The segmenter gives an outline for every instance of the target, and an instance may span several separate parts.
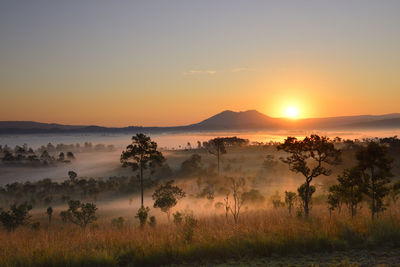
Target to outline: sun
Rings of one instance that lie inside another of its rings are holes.
[[[297,108],[292,106],[290,106],[286,108],[285,113],[286,117],[293,119],[296,119],[298,116],[299,112]]]

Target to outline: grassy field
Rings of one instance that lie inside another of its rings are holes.
[[[181,265],[214,265],[218,264],[249,265],[281,264],[285,265],[330,264],[352,264],[379,263],[379,259],[386,260],[390,266],[399,257],[398,250],[400,246],[400,216],[395,209],[386,211],[372,224],[367,210],[352,220],[345,214],[329,216],[326,207],[315,206],[312,212],[312,216],[308,221],[301,218],[289,216],[287,210],[283,208],[268,210],[248,211],[243,213],[238,224],[234,224],[231,218],[227,220],[224,214],[196,217],[197,223],[190,226],[183,224],[178,226],[173,223],[161,223],[154,227],[148,226],[141,228],[134,224],[128,224],[119,229],[111,225],[111,219],[103,218],[96,224],[85,230],[73,225],[54,220],[51,226],[44,223],[38,231],[27,227],[20,227],[14,232],[0,231],[0,266],[152,266],[172,264]],[[375,251],[379,257],[371,256],[370,251]]]

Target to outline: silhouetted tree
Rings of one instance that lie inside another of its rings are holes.
[[[343,174],[338,176],[338,180],[339,184],[331,187],[330,190],[331,193],[336,193],[338,199],[338,203],[345,203],[348,208],[353,218],[356,214],[358,205],[362,201],[363,197],[363,185],[361,177],[361,171],[357,168],[353,168],[351,169],[347,169],[343,171]]]
[[[29,204],[25,202],[25,203],[18,205],[14,204],[10,206],[10,210],[8,211],[2,211],[0,214],[0,220],[4,227],[9,231],[14,231],[18,226],[28,224],[31,217],[28,212],[32,209],[32,205]]]
[[[245,183],[245,180],[242,178],[230,178],[232,194],[233,198],[233,203],[234,204],[230,203],[228,199],[229,195],[227,195],[227,202],[229,202],[229,209],[234,219],[235,223],[238,223],[240,212],[243,202],[243,195]]]
[[[220,173],[220,156],[227,153],[226,147],[240,145],[245,145],[249,143],[248,139],[243,139],[235,137],[220,137],[212,139],[207,142],[203,142],[203,145],[209,153],[216,156],[217,158],[217,164],[218,176]]]
[[[140,177],[141,199],[141,207],[144,208],[143,197],[143,171],[149,167],[153,168],[157,165],[161,165],[165,160],[161,152],[157,151],[157,143],[153,141],[149,137],[141,133],[139,133],[132,137],[132,144],[128,145],[125,151],[122,152],[120,159],[123,167],[129,166],[135,171],[139,169],[140,171]]]
[[[140,225],[142,227],[144,227],[146,224],[148,216],[150,209],[149,207],[143,208],[145,207],[140,207],[136,215],[135,214],[135,218],[139,219]]]
[[[392,159],[389,159],[387,153],[387,148],[375,142],[368,142],[367,146],[360,149],[356,154],[356,158],[358,162],[358,168],[360,169],[363,182],[364,193],[370,198],[371,202],[370,208],[372,220],[374,219],[376,214],[384,210],[384,205],[383,201],[384,197],[388,195],[390,189],[389,184],[391,180],[390,179],[393,175],[391,172]]]
[[[78,200],[70,200],[68,203],[69,208],[68,209],[65,213],[59,214],[67,220],[85,229],[87,225],[97,220],[96,214],[97,208],[95,204],[91,203],[82,203]]]
[[[323,175],[328,176],[331,174],[331,170],[324,166],[327,165],[337,164],[340,159],[340,150],[336,149],[331,141],[327,137],[315,135],[311,135],[310,137],[306,137],[302,140],[298,140],[294,137],[288,137],[284,142],[277,147],[278,150],[282,150],[290,154],[290,155],[285,158],[281,158],[281,160],[289,165],[290,170],[296,173],[300,173],[307,179],[303,185],[304,187],[304,212],[307,219],[309,215],[309,206],[310,184],[314,178]]]
[[[50,224],[51,224],[52,218],[53,210],[51,206],[49,206],[46,211],[47,215],[48,215],[49,223]]]
[[[71,181],[74,181],[76,179],[77,175],[77,173],[73,171],[69,171],[68,174],[69,177]]]
[[[307,185],[308,184],[304,183],[297,189],[298,193],[298,195],[302,208],[303,206],[304,211],[306,210],[305,208],[307,204],[307,209],[309,212],[309,206],[311,202],[312,196],[315,192],[316,190],[315,186],[311,185],[310,184],[307,191]],[[307,218],[307,215],[306,216]]]
[[[58,161],[63,162],[65,160],[65,156],[64,152],[60,152],[58,159]]]
[[[227,153],[225,146],[224,138],[216,138],[209,140],[210,141],[204,143],[203,145],[209,153],[217,157],[217,166],[218,176],[220,173],[220,156]]]
[[[182,198],[186,195],[184,191],[180,188],[177,186],[173,186],[173,180],[172,180],[162,185],[154,192],[152,196],[153,200],[155,200],[154,204],[154,208],[160,208],[161,210],[167,214],[168,220],[169,222],[170,218],[170,209],[176,205],[178,200]]]
[[[400,195],[400,181],[399,181],[392,185],[392,186],[390,190],[390,195],[391,199],[395,205]]]
[[[70,160],[75,160],[75,157],[73,153],[69,151],[68,153],[67,151],[67,159]]]
[[[296,200],[296,194],[295,192],[285,191],[285,202],[288,208],[289,213],[291,216],[295,200]]]

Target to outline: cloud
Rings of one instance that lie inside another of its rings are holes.
[[[184,75],[188,75],[201,74],[206,74],[213,75],[217,72],[214,70],[190,70],[186,72],[183,72]]]

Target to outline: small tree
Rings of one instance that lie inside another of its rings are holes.
[[[149,211],[150,211],[150,209],[149,207],[143,208],[145,207],[140,207],[138,211],[135,217],[135,218],[139,219],[140,223],[140,226],[143,227],[146,225],[147,220]]]
[[[244,190],[245,182],[244,178],[240,178],[236,179],[234,178],[230,178],[231,183],[231,187],[233,199],[233,203],[232,205],[229,201],[229,209],[234,219],[235,223],[238,223],[240,212],[243,202],[243,194]],[[227,203],[228,201],[228,196],[230,195],[227,195]]]
[[[339,185],[334,185],[329,188],[329,192],[327,202],[329,205],[328,210],[329,208],[330,215],[331,217],[332,212],[337,209],[339,209],[338,210],[340,214],[343,200],[343,194],[342,190]]]
[[[390,190],[389,183],[391,182],[390,177],[392,177],[391,168],[392,160],[388,158],[387,152],[387,148],[375,142],[369,142],[366,147],[363,147],[355,154],[358,162],[358,167],[361,172],[362,181],[365,194],[370,198],[371,202],[370,208],[371,210],[371,218],[374,219],[376,214],[384,210],[385,209],[383,201],[384,197],[388,195]]]
[[[154,228],[156,226],[157,222],[156,221],[156,217],[155,216],[151,216],[149,219],[149,222],[148,223],[150,227]]]
[[[178,200],[184,197],[185,197],[185,193],[182,189],[177,186],[172,185],[174,181],[172,180],[165,183],[167,184],[162,185],[154,192],[152,196],[153,200],[155,200],[154,204],[154,208],[160,208],[161,210],[162,211],[166,213],[168,218],[168,222],[170,219],[170,209],[176,205]]]
[[[128,145],[125,151],[123,151],[120,157],[121,162],[123,167],[131,167],[133,171],[140,170],[140,177],[141,199],[141,207],[144,208],[143,195],[144,190],[143,183],[143,171],[149,167],[152,169],[156,166],[162,164],[165,160],[162,153],[157,150],[157,143],[153,141],[149,137],[139,132],[136,136],[132,136],[132,144]]]
[[[400,181],[399,181],[392,185],[392,186],[390,190],[390,197],[394,205],[395,204],[396,206],[396,203],[400,195]]]
[[[74,181],[76,179],[77,175],[77,173],[73,171],[69,171],[68,174],[69,177],[71,181]]]
[[[285,203],[288,208],[289,213],[291,216],[295,200],[296,200],[296,194],[295,192],[285,191]]]
[[[328,176],[333,172],[325,165],[331,165],[339,163],[340,159],[340,150],[338,150],[334,147],[334,143],[327,137],[315,135],[311,135],[310,137],[306,137],[302,140],[298,140],[294,137],[288,137],[284,142],[277,147],[278,150],[282,150],[290,154],[289,156],[280,159],[289,165],[290,170],[296,173],[301,173],[305,178],[305,183],[302,185],[304,190],[304,199],[302,199],[304,206],[303,206],[306,219],[309,215],[309,203],[310,201],[309,196],[311,196],[310,191],[311,183],[313,179],[321,175]]]
[[[344,202],[348,208],[351,214],[352,218],[356,215],[358,205],[363,199],[363,187],[360,170],[357,168],[353,168],[351,169],[347,169],[343,171],[343,174],[338,176],[338,182],[339,182],[337,191],[341,192],[340,193],[339,198],[341,198],[339,202]]]
[[[46,211],[47,216],[48,214],[49,226],[51,223],[52,218],[53,210],[51,206],[49,206]]]
[[[305,183],[298,188],[298,195],[301,206],[304,210],[305,211],[304,207],[306,206],[306,202],[307,204],[307,210],[309,210],[309,205],[311,204],[312,196],[315,192],[316,190],[315,186],[311,185],[308,187],[308,191],[307,188],[307,184]],[[307,219],[307,214],[306,217]]]
[[[69,152],[71,151],[67,152],[67,159],[73,161],[71,160],[75,160],[76,159],[73,153],[74,152]]]
[[[10,206],[10,210],[8,211],[2,211],[0,214],[0,220],[4,227],[9,231],[13,231],[19,226],[28,224],[31,217],[28,212],[32,209],[32,206],[28,204],[25,201],[25,203],[18,205],[14,204]]]
[[[85,229],[87,225],[97,220],[96,214],[97,208],[95,204],[91,203],[82,203],[78,200],[70,200],[68,203],[69,207],[67,211],[65,211],[65,213],[60,214],[61,216],[67,218],[65,219]]]

